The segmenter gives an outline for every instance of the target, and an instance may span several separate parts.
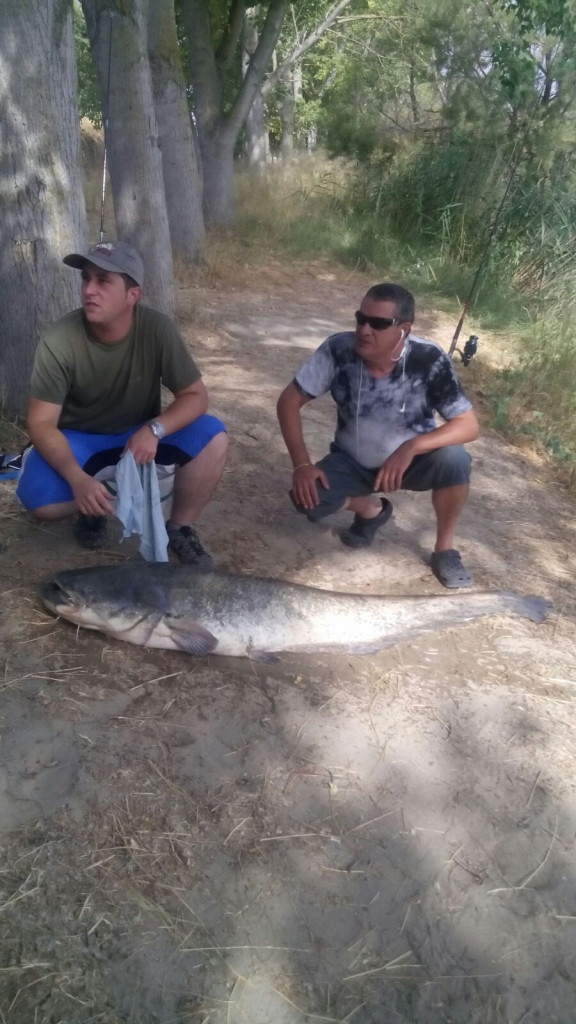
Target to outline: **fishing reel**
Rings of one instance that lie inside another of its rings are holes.
[[[454,350],[459,353],[462,362],[464,366],[468,366],[474,356],[477,352],[478,346],[478,337],[475,335],[471,335],[465,343],[463,350],[457,348]]]

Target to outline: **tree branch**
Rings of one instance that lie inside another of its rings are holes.
[[[316,27],[268,77],[264,83],[261,90],[264,97],[268,95],[290,67],[299,61],[305,53],[315,45],[336,20],[343,9],[348,6],[351,0],[339,0],[321,24]]]
[[[209,128],[217,122],[220,115],[222,99],[221,84],[212,43],[207,0],[181,0],[181,12],[189,56],[190,73],[194,95],[194,105],[198,115],[199,128]]]
[[[270,0],[268,11],[258,45],[252,57],[235,102],[226,119],[226,130],[237,134],[245,120],[252,105],[256,94],[262,83],[267,68],[269,64],[281,30],[287,6],[289,0]]]
[[[364,20],[373,20],[389,22],[408,21],[407,16],[396,16],[392,17],[383,13],[381,14],[363,14],[346,16],[340,19],[340,23],[346,23]]]
[[[223,37],[216,53],[216,64],[221,72],[226,70],[229,66],[234,55],[240,36],[242,29],[243,21],[246,9],[246,0],[232,0],[227,25]]]

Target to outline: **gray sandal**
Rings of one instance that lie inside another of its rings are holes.
[[[430,563],[433,572],[441,584],[447,588],[464,588],[472,586],[472,578],[470,574],[463,564],[459,551],[455,549],[451,549],[443,551],[434,552],[431,557]]]

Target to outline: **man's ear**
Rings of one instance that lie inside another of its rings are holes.
[[[142,291],[140,287],[129,288],[127,293],[129,302],[132,307],[136,305],[141,299],[142,295]]]

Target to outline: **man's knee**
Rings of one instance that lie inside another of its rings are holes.
[[[471,471],[472,458],[462,445],[452,445],[438,450],[434,453],[436,457],[435,464],[436,481],[433,489],[438,489],[469,484]]]
[[[66,518],[73,514],[75,507],[74,502],[65,502],[37,507],[29,510],[35,519],[42,522],[55,522]]]
[[[324,488],[320,483],[317,483],[317,490],[319,501],[317,505],[312,508],[305,510],[306,516],[310,522],[317,523],[323,519],[340,511],[344,506],[347,500],[347,496],[333,490]]]
[[[428,453],[416,457],[404,476],[402,485],[404,489],[417,491],[436,490],[468,484],[470,480],[471,457],[462,445],[453,445],[436,449]]]
[[[226,457],[229,444],[229,440],[227,431],[223,430],[217,434],[209,441],[204,450],[209,449],[213,455],[222,459]]]
[[[204,414],[190,424],[166,436],[159,446],[156,462],[165,463],[169,460],[181,467],[193,462],[206,453],[212,458],[216,458],[220,461],[226,455],[228,444],[228,437],[224,425],[219,419],[208,414]]]
[[[227,455],[228,447],[228,435],[224,429],[210,438],[190,461],[193,463],[201,457],[207,460],[212,464],[223,464]]]
[[[373,486],[375,475],[375,471],[365,469],[341,451],[332,451],[315,465],[322,470],[330,486],[326,489],[318,480],[316,483],[319,502],[314,508],[306,510],[307,518],[312,522],[317,522],[342,510],[348,499],[364,497],[373,494]]]

